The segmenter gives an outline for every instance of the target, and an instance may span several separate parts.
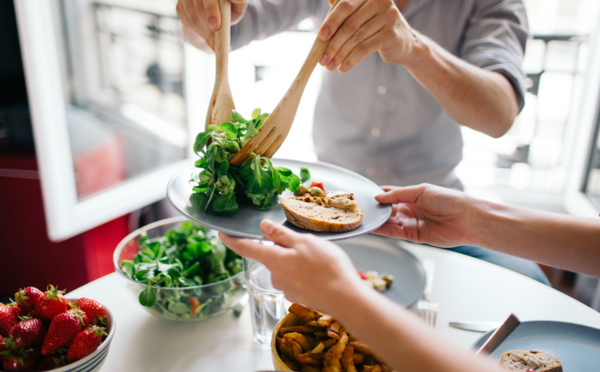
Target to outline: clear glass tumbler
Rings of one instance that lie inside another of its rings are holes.
[[[271,273],[264,265],[251,259],[245,258],[243,260],[249,298],[253,335],[253,340],[265,349],[269,349],[273,330],[277,324],[288,312],[288,308],[290,304],[285,298],[283,292],[273,287],[271,281]]]

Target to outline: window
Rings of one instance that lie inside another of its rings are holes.
[[[188,108],[185,80],[185,63],[195,63],[196,70],[202,70],[206,62],[198,57],[190,61],[180,37],[180,24],[175,12],[175,0],[121,1],[97,0],[18,0],[15,4],[26,77],[49,234],[52,240],[62,240],[164,198],[167,181],[176,171],[191,164],[191,143],[198,128],[191,128],[190,115],[195,115],[193,109]]]

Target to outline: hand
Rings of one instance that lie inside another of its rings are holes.
[[[373,233],[408,240],[413,242],[430,244],[440,247],[453,247],[469,243],[468,238],[470,222],[475,208],[475,200],[460,192],[433,185],[422,184],[417,186],[402,187],[384,186],[383,188],[386,192],[375,197],[379,203],[393,203],[393,212],[388,221]]]
[[[185,27],[192,30],[197,34],[202,37],[209,47],[214,50],[215,42],[215,31],[219,29],[221,24],[221,19],[219,9],[219,0],[178,0],[176,7],[177,14]],[[221,0],[222,1],[231,1],[231,23],[235,24],[241,19],[247,7],[247,0]]]
[[[338,246],[328,241],[318,238],[311,234],[303,234],[297,233],[283,226],[264,219],[261,224],[261,229],[266,238],[275,244],[267,245],[252,240],[237,238],[219,232],[219,236],[225,245],[240,255],[251,258],[264,264],[271,272],[273,286],[283,291],[289,301],[301,303],[315,309],[324,309],[328,312],[335,308],[336,299],[340,296],[341,290],[358,292],[362,288],[370,289],[362,283],[353,264],[345,252]]]
[[[319,31],[319,38],[325,41],[331,37],[330,43],[320,60],[321,64],[331,70],[337,67],[340,72],[348,71],[369,55],[377,51],[388,64],[405,64],[412,60],[416,54],[415,46],[421,42],[419,36],[408,24],[393,0],[341,0],[328,15],[324,21]]]

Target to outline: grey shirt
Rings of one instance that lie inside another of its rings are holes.
[[[453,171],[462,158],[463,141],[459,125],[450,118],[429,92],[422,87],[403,66],[391,65],[383,61],[377,52],[366,58],[351,70],[345,73],[324,70],[321,91],[317,100],[313,126],[313,139],[319,160],[339,165],[366,176],[378,184],[406,185],[426,182],[461,189],[462,184]],[[525,7],[522,0],[410,0],[402,13],[412,27],[426,35],[450,52],[476,66],[501,73],[509,80],[515,90],[520,108],[524,105],[524,75],[522,63],[528,31]],[[328,0],[249,0],[249,7],[242,21],[232,28],[232,46],[236,48],[258,39],[292,28],[305,18],[312,17],[319,26],[329,8]]]

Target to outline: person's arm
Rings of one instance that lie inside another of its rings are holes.
[[[337,68],[341,72],[348,71],[371,53],[378,52],[384,61],[390,64],[403,65],[423,87],[427,89],[444,109],[456,122],[495,137],[500,137],[508,131],[520,110],[520,104],[514,87],[504,74],[509,75],[508,71],[496,72],[493,65],[507,63],[514,68],[515,60],[521,61],[523,51],[513,46],[524,47],[527,31],[519,29],[518,20],[524,17],[511,16],[512,11],[521,10],[510,6],[504,13],[492,14],[477,14],[473,16],[471,29],[467,29],[463,37],[468,46],[463,48],[466,60],[474,60],[491,70],[479,67],[453,55],[426,36],[411,28],[392,0],[341,0],[327,17],[320,28],[319,37],[323,40],[332,39],[320,62],[330,70]],[[501,35],[515,35],[515,40],[492,40],[494,33]],[[480,45],[474,46],[467,43],[476,39]],[[486,48],[494,50],[486,55],[481,50]],[[482,13],[494,8],[488,3]],[[501,18],[487,21],[486,16]],[[506,48],[497,47],[503,43],[509,44]],[[482,32],[490,33],[483,37]],[[515,27],[506,24],[515,23]]]
[[[451,247],[468,244],[482,247],[539,262],[548,265],[600,277],[600,219],[579,217],[566,214],[553,213],[509,206],[474,198],[463,193],[431,185],[420,185],[405,187],[383,187],[387,192],[376,197],[380,203],[394,203],[394,213],[387,222],[374,233],[442,247]]]
[[[273,284],[276,288],[283,290],[287,299],[331,315],[342,324],[359,339],[367,344],[395,371],[468,372],[500,372],[504,369],[486,359],[467,352],[436,336],[421,320],[404,308],[362,283],[350,259],[339,246],[309,234],[299,234],[281,225],[264,220],[260,226],[266,238],[276,245],[264,245],[254,241],[220,234],[223,243],[240,255],[254,259],[265,264],[270,271]]]

